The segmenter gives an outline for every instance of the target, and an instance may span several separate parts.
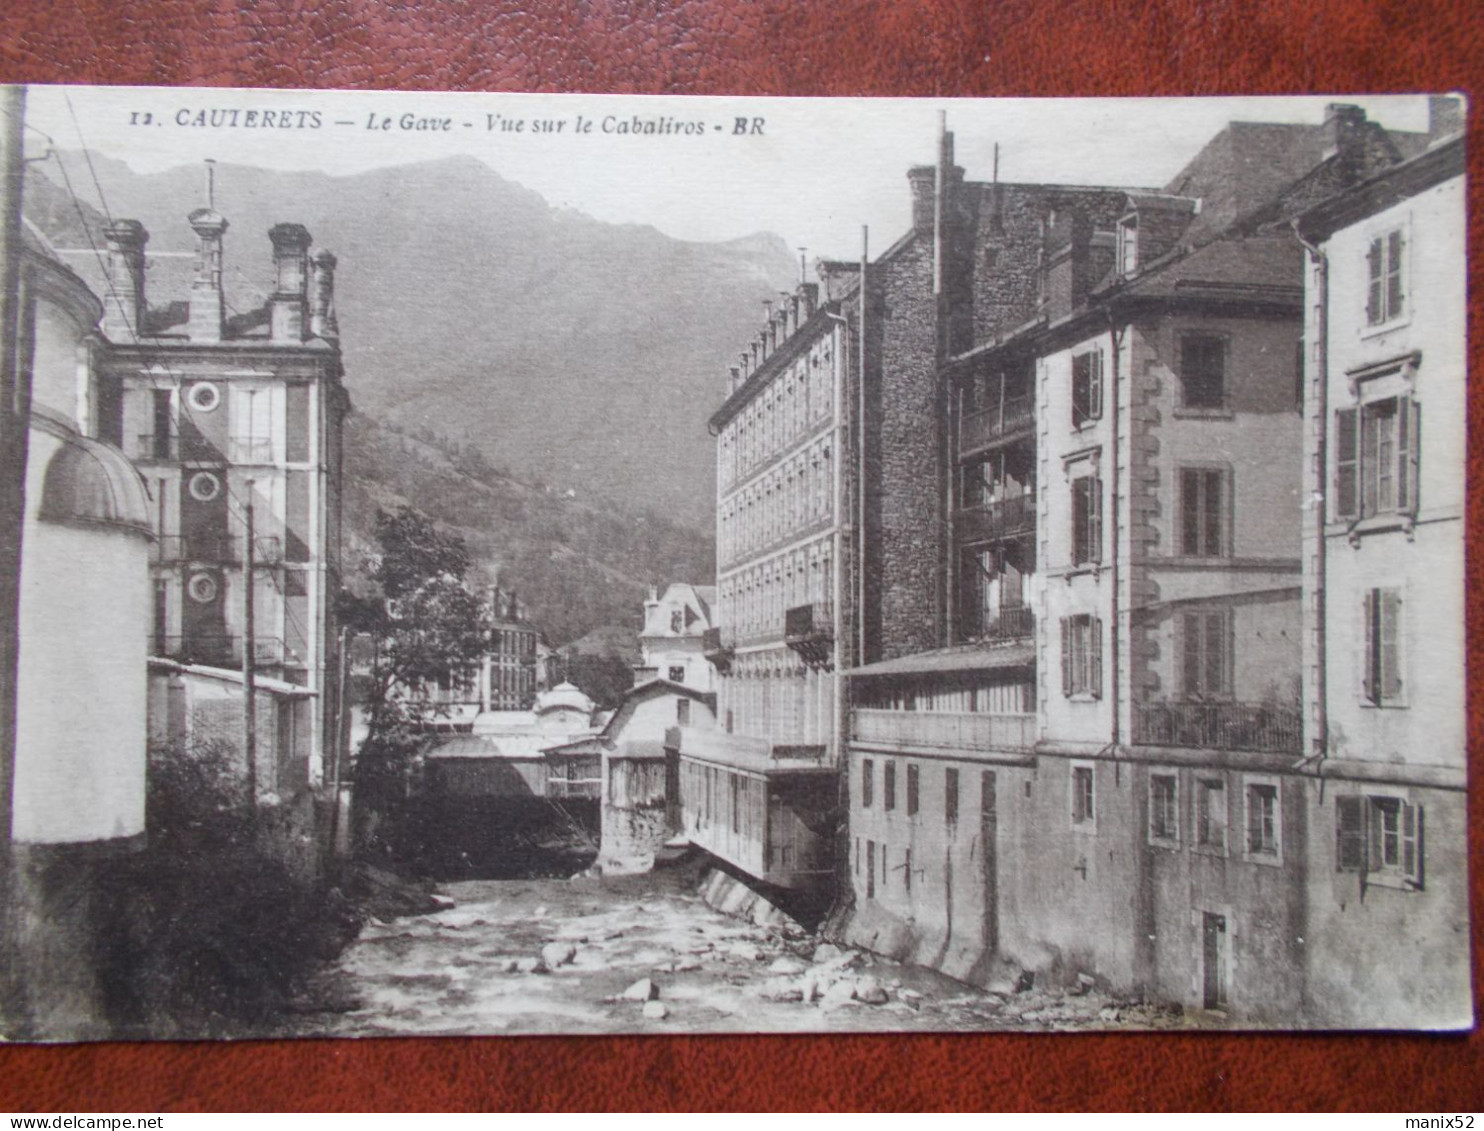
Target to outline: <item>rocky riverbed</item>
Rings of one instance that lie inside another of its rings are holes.
[[[454,905],[433,913],[371,921],[338,960],[304,986],[280,1034],[355,1036],[433,1034],[944,1030],[1079,1030],[1105,1028],[1175,1028],[1186,1024],[1177,1011],[1111,999],[1089,985],[1076,994],[1030,989],[1005,995],[975,990],[935,972],[835,946],[789,926],[765,928],[717,913],[698,897],[692,871],[647,876],[460,882],[438,888]]]

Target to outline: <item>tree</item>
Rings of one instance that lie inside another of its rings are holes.
[[[430,728],[443,709],[424,694],[427,687],[448,682],[478,663],[488,650],[493,627],[492,610],[464,581],[472,559],[462,538],[440,531],[432,520],[406,505],[395,512],[378,511],[375,532],[382,552],[368,561],[364,571],[376,590],[367,596],[344,595],[339,609],[342,621],[351,631],[371,637],[373,650],[369,673],[360,681],[368,732],[354,763],[355,793],[362,843],[393,839],[412,776]]]

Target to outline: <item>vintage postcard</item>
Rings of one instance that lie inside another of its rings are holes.
[[[836,100],[37,87],[0,88],[0,746],[2,1031],[9,1040],[442,1034],[1463,1028],[1471,1026],[1464,659],[1466,225],[1463,99],[1450,95],[1131,100]]]

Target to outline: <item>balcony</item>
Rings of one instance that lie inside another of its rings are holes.
[[[1271,705],[1229,702],[1198,703],[1157,702],[1134,705],[1133,740],[1134,744],[1297,754],[1302,753],[1302,717],[1299,709]]]
[[[1034,613],[1029,606],[1020,605],[1002,607],[995,609],[972,609],[962,620],[960,626],[961,635],[964,640],[981,640],[988,641],[1022,639],[1032,636],[1034,631]]]
[[[960,429],[960,451],[965,454],[994,444],[1030,431],[1034,424],[1034,407],[1030,396],[1005,399],[1001,404],[962,417]]]
[[[203,634],[157,636],[152,638],[150,646],[152,655],[176,660],[185,663],[224,667],[240,667],[242,660],[241,637],[234,635]],[[254,639],[254,662],[258,665],[275,667],[285,664],[285,648],[282,638],[259,636]]]
[[[150,432],[136,435],[134,447],[129,454],[135,461],[154,462],[174,462],[180,459],[179,437],[173,435]]]
[[[1036,496],[1033,491],[1019,495],[960,509],[955,516],[956,532],[960,543],[1004,539],[1035,533],[1036,527]]]
[[[704,630],[702,638],[702,649],[704,658],[714,666],[718,672],[725,673],[730,671],[735,649],[730,643],[723,644],[720,628],[715,627]]]
[[[237,564],[240,560],[240,551],[236,540],[228,535],[162,535],[157,538],[154,549],[154,557],[157,562],[195,562],[217,564]]]
[[[228,450],[229,459],[235,464],[270,464],[274,462],[273,444],[271,438],[247,438],[234,436],[229,439]]]
[[[825,667],[830,663],[834,638],[832,606],[829,602],[821,601],[793,607],[785,610],[784,627],[784,642],[811,667]]]
[[[1036,716],[1029,714],[994,714],[933,712],[856,708],[851,711],[851,733],[853,742],[887,749],[968,752],[995,750],[1029,751],[1035,743]]]

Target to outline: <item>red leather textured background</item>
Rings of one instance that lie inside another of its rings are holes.
[[[1092,0],[1040,5],[1023,0],[918,0],[905,4],[852,0],[807,7],[793,1],[600,0],[574,5],[514,0],[396,3],[359,0],[225,2],[8,0],[0,10],[0,81],[791,95],[1109,95],[1467,90],[1484,71],[1484,15],[1458,0],[1313,0],[1247,5],[1224,0]],[[1468,1037],[1280,1035],[914,1036],[807,1038],[560,1038],[123,1045],[0,1049],[0,1110],[71,1111],[490,1109],[1021,1109],[1381,1109],[1436,1112],[1484,1108],[1484,1038]],[[1484,608],[1484,573],[1469,554],[1472,780],[1484,781],[1478,746],[1484,725],[1478,696]],[[1471,825],[1476,981],[1479,959],[1484,833],[1476,804]],[[1480,265],[1479,146],[1473,149],[1471,261]],[[1477,300],[1471,318],[1472,368],[1479,373],[1484,329]],[[1479,534],[1484,507],[1476,490],[1468,504],[1472,532]],[[1484,445],[1470,456],[1470,479],[1484,482]],[[1470,405],[1477,424],[1484,385],[1474,384]]]

